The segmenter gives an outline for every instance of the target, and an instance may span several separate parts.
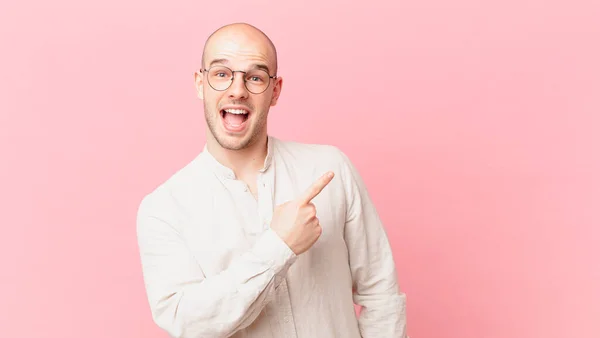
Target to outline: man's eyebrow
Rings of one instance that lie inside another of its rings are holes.
[[[263,64],[253,64],[251,67],[251,69],[260,69],[265,71],[270,74],[270,71],[267,65]]]
[[[213,66],[213,65],[218,63],[227,64],[229,63],[229,60],[222,58],[220,59],[216,59],[210,62],[209,67],[209,68]]]

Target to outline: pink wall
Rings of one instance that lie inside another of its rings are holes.
[[[201,102],[195,98],[192,73],[199,65],[202,44],[209,31],[226,22],[244,20],[262,27],[278,45],[284,89],[279,105],[272,111],[270,130],[275,136],[302,141],[335,144],[347,152],[362,173],[388,229],[396,254],[402,287],[408,296],[409,332],[413,338],[599,337],[600,226],[600,6],[597,1],[543,1],[539,0],[479,1],[367,1],[366,5],[344,1],[228,2],[180,1],[171,7],[145,2],[112,0],[90,5],[82,1],[10,2],[0,5],[0,135],[2,215],[0,337],[158,338],[166,336],[152,324],[143,289],[135,235],[135,216],[140,197],[191,159],[204,143],[204,124]]]

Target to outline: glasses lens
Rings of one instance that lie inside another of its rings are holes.
[[[269,84],[269,76],[267,72],[263,70],[250,70],[246,75],[245,81],[247,89],[251,92],[256,94],[264,92],[267,88]]]
[[[213,67],[208,71],[208,80],[210,85],[216,90],[222,91],[227,89],[230,85],[232,81],[232,71],[226,67],[219,66]]]

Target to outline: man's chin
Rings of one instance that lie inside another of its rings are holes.
[[[221,147],[228,150],[241,150],[247,148],[250,144],[250,138],[246,135],[232,135],[225,133],[216,138]]]

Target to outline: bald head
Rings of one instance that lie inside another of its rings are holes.
[[[247,23],[233,23],[221,27],[211,34],[207,39],[204,46],[202,56],[202,65],[204,69],[210,66],[205,62],[211,62],[211,58],[219,54],[226,53],[228,49],[232,49],[233,46],[242,47],[241,53],[258,53],[264,55],[269,65],[271,75],[277,74],[277,52],[275,46],[269,37],[259,29]]]

